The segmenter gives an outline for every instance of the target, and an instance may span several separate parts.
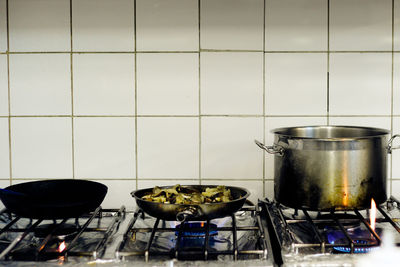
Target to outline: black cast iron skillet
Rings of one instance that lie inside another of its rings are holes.
[[[70,179],[59,179],[57,180],[46,180],[22,183],[10,186],[0,190],[0,198],[7,210],[20,216],[25,217],[39,219],[49,219],[74,218],[88,212],[92,211],[98,207],[104,199],[107,192],[107,186],[97,182],[84,180]]]
[[[138,206],[146,213],[154,217],[169,221],[202,220],[213,219],[227,216],[240,209],[243,205],[250,194],[248,190],[244,188],[227,186],[226,189],[230,189],[233,200],[228,202],[195,204],[168,204],[149,201],[142,199],[143,195],[147,193],[152,192],[152,188],[141,189],[133,192],[131,194],[135,199]],[[208,187],[215,187],[218,185],[182,185],[181,188],[192,189],[199,191],[203,191]],[[171,186],[165,186],[159,188],[171,188]]]

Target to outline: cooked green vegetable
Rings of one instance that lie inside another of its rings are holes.
[[[141,198],[148,201],[164,203],[179,204],[196,204],[209,203],[228,202],[232,200],[231,191],[223,186],[211,187],[213,188],[207,187],[204,191],[200,191],[193,188],[182,187],[178,184],[170,188],[161,189],[157,186],[153,188],[152,192],[147,193]]]

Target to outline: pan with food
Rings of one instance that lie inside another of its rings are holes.
[[[208,185],[176,185],[172,187],[168,186],[142,189],[130,193],[135,199],[138,206],[145,212],[154,217],[169,221],[202,220],[212,219],[226,216],[240,209],[243,205],[250,194],[248,190],[239,187]]]

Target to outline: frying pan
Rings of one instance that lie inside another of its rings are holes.
[[[141,199],[145,194],[152,192],[153,188],[142,189],[131,192],[132,197],[134,197],[138,206],[146,213],[154,217],[169,221],[180,221],[182,222],[186,220],[204,220],[224,217],[238,210],[242,207],[250,193],[247,189],[238,187],[225,186],[225,188],[230,190],[233,200],[228,202],[214,203],[190,204],[175,204],[154,202]],[[208,187],[215,187],[218,185],[182,185],[181,187],[190,190],[203,191]],[[165,186],[160,189],[171,188],[171,186]]]
[[[58,179],[56,180],[46,180],[22,183],[10,186],[0,190],[0,199],[9,211],[23,217],[39,219],[50,219],[73,218],[77,217],[87,212],[92,211],[100,205],[104,198],[107,192],[107,186],[97,182],[84,180],[72,179]]]

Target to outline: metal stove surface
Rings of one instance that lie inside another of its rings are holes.
[[[246,207],[231,217],[217,219],[209,221],[218,227],[218,234],[211,233],[207,246],[207,261],[202,260],[198,261],[198,256],[204,255],[204,250],[199,252],[202,246],[198,246],[198,242],[206,242],[204,237],[190,237],[177,241],[179,233],[175,228],[177,223],[160,221],[154,234],[152,229],[157,220],[139,211],[127,210],[123,207],[119,209],[99,209],[95,212],[77,219],[55,220],[46,220],[40,221],[17,217],[4,211],[0,215],[0,265],[5,266],[84,266],[94,264],[104,266],[197,266],[207,264],[207,266],[226,266],[227,261],[232,266],[273,266],[272,262],[267,256],[266,239],[263,232],[259,230],[260,221],[256,207]],[[177,244],[185,251],[188,245],[197,247],[194,254],[179,261],[172,258],[179,258]],[[149,246],[147,241],[153,235],[153,240]],[[230,230],[233,226],[237,229],[234,233]],[[217,251],[222,251],[221,255],[216,255]],[[201,222],[206,226],[208,222]]]
[[[353,210],[345,212],[340,211],[322,212],[313,212],[305,210],[297,210],[283,206],[268,199],[261,204],[263,212],[267,214],[267,225],[274,248],[274,258],[278,265],[289,266],[356,266],[359,261],[380,250],[382,235],[388,235],[393,236],[393,244],[400,246],[400,202],[392,196],[387,202],[379,206],[378,209],[375,229],[371,229],[369,222],[369,210]]]

